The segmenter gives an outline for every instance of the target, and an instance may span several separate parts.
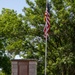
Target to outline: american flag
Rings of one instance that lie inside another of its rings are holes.
[[[46,6],[45,17],[45,22],[44,33],[44,37],[47,38],[48,36],[49,30],[50,32],[50,13],[49,15],[50,11],[49,8],[50,10],[49,5],[49,4],[48,2]]]

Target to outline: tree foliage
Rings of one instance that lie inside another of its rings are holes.
[[[2,69],[3,72],[5,72],[7,75],[10,75],[11,72],[11,66],[10,65],[11,65],[10,59],[11,59],[11,53],[12,51],[9,51],[11,47],[12,48],[12,46],[11,45],[13,44],[11,44],[9,45],[10,41],[11,43],[17,42],[15,41],[15,38],[19,37],[17,35],[20,35],[18,34],[18,30],[20,30],[20,27],[19,26],[22,23],[17,16],[16,12],[13,10],[3,8],[2,13],[0,14],[0,66]],[[7,48],[10,53],[10,54],[7,52]],[[8,46],[11,46],[10,48],[8,49]],[[8,56],[8,55],[10,55]],[[17,36],[17,37],[16,36]],[[13,38],[12,37],[13,37]],[[12,38],[12,39],[11,39]],[[10,57],[10,58],[9,57]]]
[[[5,53],[3,50],[0,50],[0,68],[2,69],[2,73],[5,73],[5,75],[10,75],[11,73],[11,63],[10,59]]]
[[[51,16],[50,15],[51,20],[50,37],[48,39],[48,70],[47,68],[48,74],[53,75],[71,75],[69,74],[74,75],[75,73],[74,74],[75,67],[74,69],[75,65],[74,63],[75,61],[75,56],[74,58],[75,52],[75,47],[74,49],[75,43],[74,44],[75,37],[73,36],[75,36],[74,32],[75,32],[74,17],[74,3],[73,1],[65,0],[63,0],[59,1],[61,0],[54,1],[56,0],[51,0],[50,4],[51,6],[50,14]],[[44,17],[45,7],[45,3],[46,5],[45,1],[41,0],[42,1],[38,0],[35,0],[34,4],[28,0],[26,0],[29,6],[29,8],[24,8],[25,15],[24,19],[27,23],[28,25],[32,25],[30,26],[34,28],[31,28],[31,32],[33,30],[35,30],[35,33],[31,33],[34,34],[36,39],[37,39],[36,36],[40,38],[43,41],[39,41],[41,42],[40,44],[38,40],[37,43],[36,41],[38,47],[36,48],[39,50],[38,55],[40,52],[40,58],[42,62],[41,66],[42,68],[42,70],[39,70],[38,75],[40,74],[44,74],[44,62],[43,64],[44,60],[44,41],[45,43],[43,36],[43,31],[44,25],[45,23],[43,19]],[[72,67],[72,71],[71,69]]]
[[[0,45],[1,43],[0,47],[4,48],[4,50],[8,50],[9,54],[11,54],[12,58],[14,58],[16,54],[19,54],[21,57],[31,59],[37,59],[38,61],[38,69],[37,71],[38,75],[44,75],[44,61],[45,55],[44,57],[45,51],[45,40],[43,36],[43,29],[45,24],[44,17],[46,1],[42,0],[34,0],[34,2],[30,1],[31,0],[26,0],[26,1],[29,6],[30,7],[24,7],[23,12],[26,14],[24,15],[17,15],[17,14],[14,10],[4,9],[2,10],[2,14],[0,14]],[[51,26],[49,35],[48,40],[48,48],[47,67],[47,74],[50,75],[75,75],[75,41],[75,11],[74,9],[75,5],[75,1],[67,0],[51,0],[50,3],[50,22]]]

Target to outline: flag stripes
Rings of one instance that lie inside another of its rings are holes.
[[[45,22],[44,33],[44,37],[47,38],[48,36],[48,34],[50,30],[50,19],[49,8],[49,4],[47,4],[45,14]]]

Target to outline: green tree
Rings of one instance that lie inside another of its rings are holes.
[[[5,75],[10,75],[11,73],[11,63],[10,59],[5,53],[3,50],[0,50],[0,68],[2,69],[2,73],[5,73]]]
[[[19,27],[21,24],[22,23],[20,18],[18,17],[16,12],[13,10],[3,8],[2,11],[2,13],[0,15],[0,68],[2,68],[2,70],[6,75],[10,75],[11,73],[11,63],[10,59],[13,59],[11,58],[12,56],[13,50],[12,42],[14,45],[14,42],[16,46],[18,43],[15,43],[18,42],[18,38],[16,41],[16,39],[19,35],[20,34],[22,33],[18,32],[21,28]],[[8,50],[9,44],[10,42],[10,47]],[[12,48],[12,51],[9,50],[11,50]],[[16,52],[15,50],[14,52]],[[16,51],[16,48],[15,49]]]
[[[75,66],[74,61],[75,63],[75,56],[74,58],[75,52],[75,47],[74,49],[75,44],[74,39],[75,41],[75,33],[74,35],[75,30],[73,29],[75,29],[74,22],[75,21],[74,14],[74,4],[75,2],[74,1],[64,0],[59,1],[61,0],[54,1],[56,0],[51,0],[50,5],[51,3],[51,12],[50,10],[51,18],[50,16],[51,20],[50,38],[49,36],[48,41],[48,68],[47,70],[49,75],[71,75],[69,74],[73,75],[75,74],[74,72],[75,68],[72,66]],[[37,58],[40,59],[41,59],[42,63],[39,63],[42,65],[40,66],[39,64],[38,69],[38,75],[40,74],[44,74],[44,46],[43,31],[44,25],[45,23],[43,19],[44,17],[45,7],[45,3],[46,5],[45,1],[41,0],[42,1],[38,0],[34,0],[34,3],[28,0],[26,0],[26,1],[29,6],[28,8],[25,7],[23,11],[25,12],[25,16],[24,19],[25,24],[27,24],[31,27],[30,32],[29,36],[30,35],[33,36],[32,39],[37,39],[32,41],[32,42],[34,46],[34,48],[36,47],[38,48],[34,50],[36,50],[35,57],[36,59],[36,55],[37,53]],[[34,55],[34,51],[29,50],[28,49],[29,53],[31,52],[31,54],[28,55],[31,56],[32,53]],[[41,71],[39,68],[41,67]],[[40,39],[39,41],[37,40]],[[72,68],[73,70],[70,69]]]
[[[43,29],[45,24],[44,19],[44,17],[46,1],[42,0],[34,0],[34,2],[30,1],[31,0],[26,0],[26,1],[29,6],[30,7],[24,7],[23,12],[26,14],[24,15],[17,15],[17,13],[12,10],[7,9],[3,9],[2,14],[0,16],[0,34],[2,38],[4,43],[3,42],[4,49],[11,53],[9,54],[15,54],[11,56],[14,58],[16,54],[18,54],[24,58],[35,59],[39,60],[38,61],[38,75],[44,75],[44,64],[45,44],[45,40],[43,36]],[[75,16],[74,18],[75,12],[74,8],[75,6],[75,1],[65,0],[51,0],[50,3],[51,7],[50,8],[50,18],[51,22],[50,35],[48,38],[48,56],[47,61],[48,59],[47,74],[50,75],[75,75],[75,56],[74,58],[75,52],[75,33]],[[2,42],[1,43],[2,45]]]
[[[20,43],[21,42],[21,40],[19,40],[22,36],[23,35],[23,32],[22,29],[23,27],[21,26],[22,25],[22,22],[21,19],[18,16],[17,13],[14,10],[6,9],[5,8],[2,10],[2,14],[0,15],[0,34],[1,35],[0,37],[3,41],[2,41],[4,46],[5,46],[5,50],[8,49],[11,54],[13,51],[14,48],[15,48],[15,52],[16,52],[16,49],[15,46],[18,48],[19,46],[18,46],[18,43]],[[22,35],[21,34],[22,33]],[[18,42],[16,43],[16,42]],[[19,36],[20,35],[20,36]],[[19,38],[18,37],[19,37]],[[18,39],[17,38],[18,38]],[[14,44],[15,44],[15,45]],[[13,46],[14,45],[14,46]],[[18,46],[18,47],[17,46]],[[10,51],[11,50],[11,51]]]
[[[74,49],[75,50],[74,46],[75,46],[74,40],[75,40],[74,34],[75,36],[74,31],[75,33],[74,28],[75,28],[74,23],[74,13],[73,15],[74,11],[73,7],[74,9],[74,4],[72,4],[72,1],[67,1],[69,0],[65,1],[66,0],[62,1],[58,1],[60,0],[56,1],[52,0],[53,6],[53,10],[55,10],[55,14],[53,14],[52,19],[54,23],[52,25],[52,30],[54,30],[52,35],[52,39],[54,36],[54,46],[56,46],[55,52],[55,54],[53,49],[52,53],[53,52],[55,56],[55,63],[54,64],[57,69],[56,71],[58,71],[59,69],[60,74],[65,75],[71,75],[69,74],[74,75],[75,74],[74,71],[75,68],[72,66],[75,66],[74,61],[75,63],[75,56],[74,58],[75,53]],[[72,67],[72,71],[71,69]]]

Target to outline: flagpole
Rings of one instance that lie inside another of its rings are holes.
[[[45,75],[47,75],[47,37],[46,35],[45,44]],[[46,7],[47,9],[47,4],[48,0],[46,0]]]
[[[45,31],[44,29],[45,35],[45,75],[47,75],[47,42],[48,34],[50,26],[48,25],[51,25],[47,23],[50,22],[49,19],[49,13],[48,15],[49,11],[49,5],[48,7],[49,0],[46,0],[46,14],[47,12],[46,20]],[[49,27],[48,28],[48,26],[49,26]]]
[[[47,75],[47,36],[46,38],[45,49],[45,75]]]

